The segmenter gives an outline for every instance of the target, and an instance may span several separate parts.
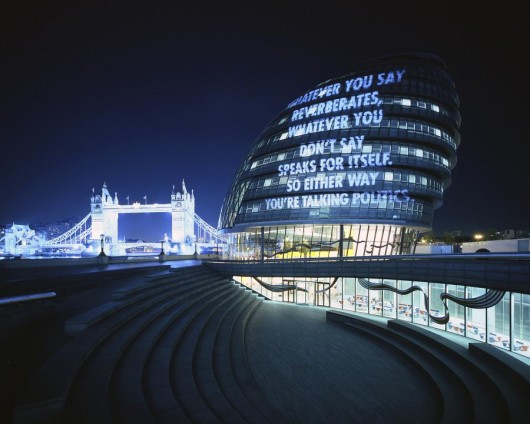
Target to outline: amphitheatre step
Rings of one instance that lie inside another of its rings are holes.
[[[474,355],[480,357],[489,362],[496,367],[501,368],[503,372],[509,374],[509,378],[519,380],[519,384],[530,386],[530,368],[526,362],[523,362],[519,359],[496,347],[485,343],[469,343],[469,351]]]
[[[96,323],[121,310],[130,306],[146,300],[149,297],[153,297],[162,293],[168,294],[178,289],[182,289],[185,283],[192,287],[197,284],[202,284],[219,280],[221,277],[213,276],[207,279],[200,279],[202,278],[192,279],[188,278],[184,283],[178,284],[174,282],[166,284],[159,284],[153,285],[145,284],[136,284],[129,288],[120,288],[117,292],[125,294],[110,302],[102,304],[79,315],[66,321],[65,326],[65,331],[69,336],[85,330]]]
[[[160,289],[164,287],[187,282],[211,280],[222,278],[220,276],[210,273],[201,273],[182,275],[183,276],[173,273],[168,273],[162,279],[148,280],[141,281],[136,284],[122,287],[113,291],[112,296],[112,300],[121,300],[140,295],[145,292],[151,292],[155,286]]]
[[[221,325],[217,334],[214,346],[213,363],[213,371],[219,387],[227,401],[235,407],[240,415],[248,422],[259,424],[270,422],[248,399],[238,384],[233,373],[233,369],[236,365],[231,363],[231,353],[230,353],[233,334],[236,330],[236,322],[239,320],[246,320],[253,310],[259,306],[263,300],[252,294],[246,298],[239,308],[233,309]]]
[[[186,311],[166,329],[164,333],[156,342],[149,354],[144,368],[143,389],[148,407],[156,417],[156,421],[169,422],[185,422],[190,420],[175,395],[171,373],[175,351],[183,344],[182,338],[189,326],[195,325],[195,320],[204,314],[209,315],[219,301],[225,296],[231,292],[234,287],[225,279],[223,289],[218,293],[210,293],[203,302]]]
[[[397,332],[425,349],[430,350],[446,362],[467,386],[471,396],[474,410],[474,420],[478,422],[503,422],[509,415],[508,406],[504,395],[496,384],[476,359],[471,356],[467,347],[463,346],[436,332],[408,322],[397,320],[388,320],[388,326]]]
[[[517,410],[516,406],[509,406],[511,395],[499,389],[502,384],[495,380],[481,362],[471,357],[467,348],[431,330],[400,320],[387,320],[387,326],[402,338],[415,344],[425,351],[439,357],[459,378],[466,387],[471,399],[470,403],[473,407],[473,417],[479,422],[498,422],[510,417],[515,419],[520,413],[511,411]],[[349,314],[338,311],[329,311],[330,316],[348,316]],[[373,319],[356,317],[360,320],[364,319],[368,326]]]
[[[484,343],[469,343],[469,353],[481,364],[483,364],[484,369],[499,388],[503,394],[507,402],[509,413],[506,420],[512,423],[518,423],[525,424],[529,422],[530,418],[530,368],[527,362],[524,362],[508,353],[494,346]]]
[[[154,306],[131,319],[103,343],[85,362],[82,369],[78,374],[70,392],[69,401],[70,416],[76,420],[82,417],[90,417],[90,422],[98,422],[110,420],[109,397],[109,388],[110,378],[120,356],[128,350],[130,343],[144,331],[148,324],[158,319],[163,313],[177,304],[182,299],[177,296],[166,297]],[[140,408],[139,404],[131,404],[129,410]],[[208,290],[203,290],[204,295]]]
[[[244,289],[253,293],[259,297],[268,300],[268,298],[262,294],[252,288],[241,283],[235,280],[232,280],[234,283]]]
[[[443,400],[443,407],[441,422],[466,422],[471,420],[473,415],[472,400],[469,390],[465,383],[461,380],[459,375],[452,370],[451,366],[441,359],[436,351],[421,346],[389,328],[385,319],[366,317],[340,311],[327,311],[326,315],[328,320],[344,323],[348,327],[373,339],[375,337],[377,341],[390,347],[400,354],[409,358],[413,363],[415,367],[419,367],[427,377],[432,379],[433,383],[437,386]]]
[[[56,292],[58,296],[102,285],[110,280],[114,281],[118,279],[123,279],[158,272],[169,269],[169,265],[156,265],[154,266],[148,266],[108,270],[100,270],[97,272],[82,272],[74,274],[58,275],[47,275],[45,271],[42,277],[25,280],[23,285],[18,281],[2,283],[2,296],[8,296],[23,295],[35,293],[52,291]]]
[[[111,377],[110,388],[110,401],[113,414],[117,422],[128,422],[136,420],[142,421],[151,419],[152,414],[146,402],[142,384],[146,362],[148,357],[153,351],[155,344],[168,328],[181,318],[184,313],[202,303],[208,297],[225,290],[224,282],[216,287],[211,286],[201,291],[200,296],[190,296],[153,322],[135,339],[121,357],[115,368]],[[129,408],[134,405],[134,409]]]
[[[265,418],[266,422],[275,423],[279,423],[286,422],[286,418],[278,410],[264,395],[251,373],[247,360],[245,342],[247,325],[251,320],[253,315],[263,303],[263,300],[246,309],[244,313],[239,316],[234,325],[232,332],[230,348],[230,362],[232,370],[232,376],[243,394],[256,411],[260,413],[261,417]]]
[[[184,279],[189,276],[209,275],[213,275],[213,273],[208,271],[205,266],[201,265],[197,265],[184,268],[171,268],[167,269],[164,273],[160,273],[147,276],[145,281],[152,282],[162,281],[166,279],[176,279],[180,280]]]
[[[196,350],[211,318],[215,316],[219,311],[225,309],[240,296],[240,292],[234,285],[230,285],[230,291],[222,298],[217,300],[212,307],[203,309],[202,313],[196,316],[187,328],[180,340],[179,344],[174,352],[171,362],[170,374],[174,393],[177,400],[185,399],[185,401],[181,402],[181,406],[188,416],[193,422],[200,422],[204,420],[208,422],[220,422],[220,420],[208,406],[201,394],[194,376],[195,363],[199,360],[198,368],[204,368],[201,359],[196,356]],[[221,406],[222,400],[217,399],[217,407],[222,406],[223,412],[227,412],[224,404]],[[203,391],[212,388],[210,387],[203,387]],[[208,391],[208,395],[213,396],[212,391]]]
[[[238,409],[228,401],[220,386],[213,368],[216,339],[223,324],[230,320],[247,305],[249,298],[251,301],[250,293],[238,287],[234,297],[225,302],[226,307],[220,307],[209,319],[204,328],[196,345],[193,361],[193,374],[198,390],[207,404],[214,414],[217,417],[224,423],[244,423],[248,422],[239,413]],[[227,339],[226,344],[230,343]]]
[[[36,372],[21,398],[18,405],[15,409],[15,418],[19,417],[21,422],[40,422],[45,416],[56,417],[60,415],[70,388],[72,380],[84,361],[94,349],[129,319],[135,315],[141,313],[146,307],[167,296],[163,294],[157,298],[132,305],[130,307],[121,309],[105,319],[100,324],[85,332],[80,337],[75,337],[54,355]]]

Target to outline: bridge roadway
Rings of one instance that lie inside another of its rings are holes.
[[[269,260],[226,261],[208,260],[204,261],[211,268],[227,276],[312,277],[358,277],[433,282],[497,289],[530,294],[530,254],[505,253],[489,253],[483,254],[412,255],[314,259]]]

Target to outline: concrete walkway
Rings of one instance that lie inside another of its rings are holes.
[[[98,265],[90,265],[76,264],[76,259],[71,259],[71,265],[65,266],[45,266],[46,259],[39,259],[29,260],[28,258],[27,262],[32,264],[43,264],[43,266],[34,266],[10,268],[8,267],[0,267],[0,293],[1,291],[1,283],[19,282],[36,279],[58,277],[75,276],[84,274],[97,273],[104,271],[109,271],[165,265],[171,268],[182,268],[201,264],[200,260],[189,259],[181,260],[159,262],[157,259],[149,262],[135,262],[118,264]]]
[[[422,375],[410,361],[370,339],[343,328],[340,324],[326,321],[326,309],[299,305],[265,302],[257,311],[247,326],[246,350],[251,371],[265,395],[291,423],[393,423],[397,422],[418,423],[435,423],[441,408],[437,400],[436,389],[430,381]]]

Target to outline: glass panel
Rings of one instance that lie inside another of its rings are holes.
[[[530,295],[517,293],[513,295],[514,315],[513,330],[513,350],[518,353],[528,357],[530,357]]]
[[[343,308],[343,304],[344,300],[343,295],[343,278],[339,278],[335,284],[331,289],[331,297],[330,301],[331,305],[329,305],[333,308]]]
[[[315,301],[315,305],[320,306],[326,307],[330,307],[331,300],[330,295],[330,283],[326,281],[326,282],[316,280],[314,287],[315,289],[315,293],[314,297]]]
[[[429,283],[430,291],[429,296],[430,310],[430,314],[434,316],[443,316],[445,312],[444,306],[440,296],[445,290],[445,285],[440,283]],[[429,325],[435,328],[441,329],[445,329],[445,325],[438,324],[431,320]]]
[[[391,318],[396,318],[397,312],[395,307],[396,303],[396,293],[386,290],[382,291],[383,297],[383,316]],[[396,280],[384,280],[384,283],[393,287],[396,287]]]
[[[510,343],[509,339],[510,331],[510,316],[509,311],[510,302],[508,293],[506,293],[503,299],[496,305],[494,307],[488,308],[487,313],[488,324],[487,333],[487,341],[491,344],[506,349],[510,349]]]
[[[343,278],[344,289],[343,304],[343,308],[346,310],[355,310],[355,288],[356,278]]]
[[[402,295],[398,296],[398,306],[397,315],[398,319],[409,321],[413,320],[412,319],[412,294],[408,294],[406,295]],[[401,290],[407,289],[411,287],[411,281],[404,281],[400,280],[398,283],[398,288]]]
[[[414,291],[413,294],[413,322],[419,324],[423,325],[427,325],[427,313],[425,305],[424,293],[420,291]],[[428,283],[422,282],[414,282],[414,285],[421,287],[425,293],[428,293]]]
[[[264,277],[262,280],[269,284],[276,285],[282,285],[284,282],[282,278],[280,277]],[[286,297],[285,301],[288,301],[287,297],[288,295],[284,292],[271,292],[271,299],[275,301],[284,301],[284,296]]]
[[[378,315],[382,315],[382,290],[369,290],[369,294],[368,295],[370,300],[370,304],[369,313],[371,314]],[[370,279],[371,282],[376,283],[381,283],[381,280],[374,279]]]
[[[447,327],[447,331],[462,335],[464,335],[464,331],[465,327],[464,325],[465,317],[465,308],[457,303],[448,300],[447,303],[449,314],[450,316],[449,321],[446,326]],[[446,289],[448,294],[460,298],[465,298],[465,290],[464,286],[448,285]]]
[[[356,309],[358,312],[362,312],[367,313],[368,311],[368,290],[364,288],[358,283],[357,279],[355,279],[356,281],[356,290],[355,301]]]
[[[478,309],[466,308],[466,316],[467,320],[466,329],[466,336],[480,341],[485,341],[486,327],[486,309]],[[472,287],[466,287],[466,298],[474,298],[485,294],[486,289],[482,288]]]

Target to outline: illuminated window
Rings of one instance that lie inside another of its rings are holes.
[[[403,106],[407,106],[410,107],[411,105],[411,100],[409,99],[402,99],[401,103]]]

